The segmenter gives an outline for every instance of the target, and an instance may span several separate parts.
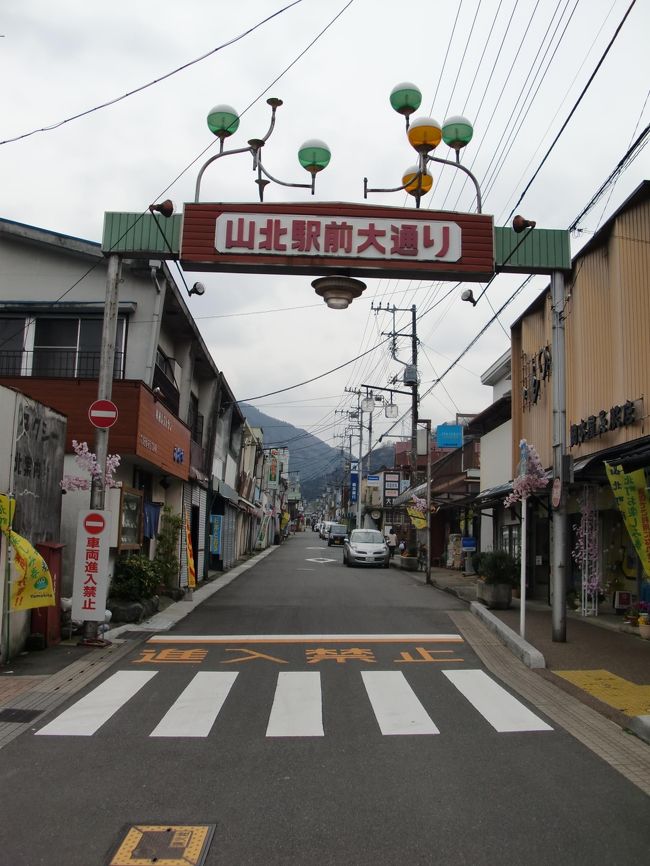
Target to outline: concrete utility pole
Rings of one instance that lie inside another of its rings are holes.
[[[565,462],[564,458],[566,447],[566,381],[564,311],[565,301],[565,281],[562,271],[554,271],[551,275],[552,330],[552,391],[553,407],[552,420],[553,446],[553,474],[555,479],[559,479],[561,495],[558,507],[553,509],[552,520],[552,556],[551,569],[552,609],[552,640],[558,642],[566,642],[566,587],[567,525]]]
[[[381,334],[392,338],[391,354],[394,359],[405,366],[403,380],[405,385],[411,388],[412,399],[411,416],[411,445],[410,454],[411,488],[417,484],[417,432],[419,399],[417,367],[418,351],[416,304],[409,308],[385,307],[380,304],[377,308],[373,304],[372,309],[377,312],[383,309],[393,314],[393,330],[388,334]],[[407,312],[411,311],[411,360],[410,364],[397,358],[396,339],[398,335],[409,336],[402,331],[397,332],[395,328],[395,312]],[[411,523],[409,547],[413,547],[416,542],[416,529]]]
[[[121,274],[121,256],[112,253],[108,258],[105,304],[103,320],[97,395],[97,400],[110,400],[112,395],[119,300],[119,285]],[[96,428],[94,445],[98,472],[91,480],[90,499],[90,509],[105,510],[105,481],[109,434],[109,428]],[[100,645],[104,643],[98,636],[99,630],[99,622],[85,620],[81,644]]]

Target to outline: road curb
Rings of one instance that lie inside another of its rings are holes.
[[[168,606],[165,610],[140,623],[123,624],[105,633],[103,637],[109,640],[115,639],[125,632],[140,631],[144,632],[159,631],[168,631],[178,622],[184,618],[208,598],[222,589],[271,553],[280,547],[270,546],[255,556],[231,569],[220,577],[210,581],[192,592],[191,596]]]
[[[470,602],[469,608],[471,613],[483,622],[491,631],[495,633],[502,643],[529,668],[546,668],[546,663],[542,653],[518,635],[482,604],[475,602]]]
[[[627,727],[634,734],[645,742],[650,744],[650,715],[640,715],[632,718]]]

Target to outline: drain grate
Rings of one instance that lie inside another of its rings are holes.
[[[188,825],[154,824],[139,824],[129,826],[117,849],[106,866],[145,866],[145,864],[156,864],[156,866],[177,866],[181,864],[189,866],[203,866],[216,828],[216,824]]]
[[[8,722],[13,723],[29,723],[42,714],[43,710],[37,710],[14,708],[2,708],[0,711],[0,723],[4,723]]]

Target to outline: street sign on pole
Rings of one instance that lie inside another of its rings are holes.
[[[93,426],[97,428],[103,429],[112,427],[118,419],[118,410],[116,405],[110,400],[104,399],[100,399],[93,402],[90,406],[88,412],[89,419]]]
[[[72,601],[72,619],[101,623],[104,623],[108,588],[108,559],[110,542],[111,512],[92,510],[80,512],[77,525],[76,548]]]

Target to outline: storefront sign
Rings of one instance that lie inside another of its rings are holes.
[[[135,439],[135,454],[155,465],[165,474],[184,480],[189,478],[190,430],[177,418],[160,404],[148,390],[142,388],[139,395],[137,419],[137,429]],[[120,423],[126,422],[130,414],[125,411],[120,416]]]
[[[111,513],[106,511],[92,510],[79,512],[77,525],[76,546],[73,591],[72,598],[72,620],[83,621],[104,622],[108,589],[108,562],[111,528]]]
[[[400,481],[401,477],[399,472],[385,472],[384,475],[383,496],[385,501],[396,498],[400,493]]]
[[[270,274],[275,269],[300,274],[323,274],[323,269],[344,267],[350,276],[387,274],[417,277],[424,272],[439,272],[450,279],[482,280],[494,274],[493,220],[489,215],[425,211],[415,212],[411,209],[353,204],[185,204],[180,260],[191,264],[193,270],[240,270]]]
[[[542,385],[546,385],[550,379],[551,371],[551,351],[549,346],[544,346],[535,353],[528,355],[522,354],[522,400],[524,409],[528,409],[538,402],[541,393]]]
[[[577,424],[570,425],[570,447],[581,444],[603,434],[632,424],[637,420],[635,402],[628,400],[622,405],[615,405],[608,412],[602,408],[597,415],[590,415],[586,420],[582,420]]]
[[[448,424],[444,424],[436,427],[436,446],[439,448],[460,448],[463,444],[463,426],[459,424],[454,425]]]
[[[222,526],[223,515],[210,515],[210,526],[211,530],[210,535],[210,551],[212,555],[221,556]]]
[[[359,477],[358,468],[359,466],[358,461],[351,461],[350,482],[350,493],[349,500],[352,505],[358,502],[358,492]]]
[[[611,465],[605,462],[606,472],[615,498],[624,520],[627,530],[646,573],[650,575],[650,505],[645,477],[645,471],[641,469],[626,473],[621,465]]]

